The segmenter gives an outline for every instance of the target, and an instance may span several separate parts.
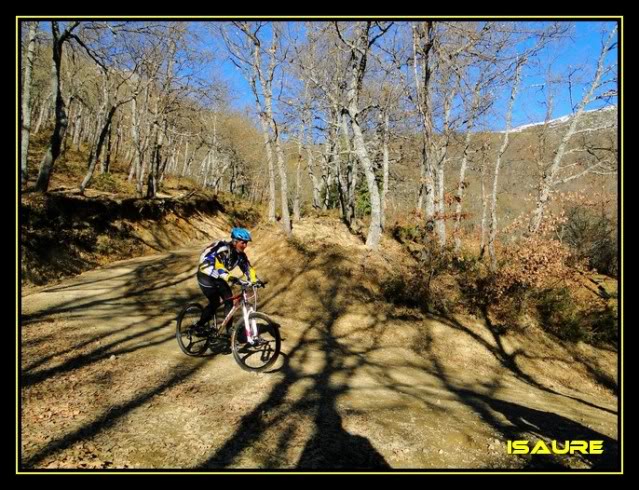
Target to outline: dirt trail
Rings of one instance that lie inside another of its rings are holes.
[[[54,286],[31,289],[22,296],[21,359],[21,461],[26,468],[79,468],[316,469],[323,470],[408,468],[413,469],[504,468],[564,470],[570,468],[615,469],[618,457],[616,379],[616,353],[558,346],[538,332],[523,336],[498,334],[475,318],[435,318],[392,308],[380,300],[378,283],[401,266],[403,253],[397,244],[385,240],[380,254],[369,254],[356,238],[340,231],[341,224],[308,220],[297,225],[291,242],[271,228],[258,229],[248,252],[260,275],[271,281],[261,298],[260,309],[282,324],[284,355],[270,373],[252,374],[240,370],[230,355],[212,354],[194,359],[182,354],[174,339],[175,317],[185,302],[202,300],[192,272],[205,242],[169,253],[119,262]],[[599,456],[506,455],[506,440],[603,439],[605,452]]]

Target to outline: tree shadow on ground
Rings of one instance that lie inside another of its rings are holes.
[[[470,406],[495,428],[499,429],[507,440],[531,439],[531,434],[547,442],[556,440],[562,447],[566,441],[582,440],[587,441],[603,441],[604,454],[581,455],[579,456],[588,466],[592,470],[611,471],[620,469],[619,452],[619,445],[617,441],[570,419],[551,412],[539,410],[488,396],[470,390],[460,389],[455,391],[461,400]],[[556,468],[569,468],[559,456],[538,454],[530,456],[525,468],[542,470]],[[488,409],[501,414],[507,419],[510,425],[497,420]]]
[[[266,399],[241,419],[234,432],[210,457],[197,466],[218,469],[245,465],[241,455],[258,446],[262,456],[257,465],[261,468],[289,467],[292,459],[283,455],[299,443],[296,432],[303,418],[312,420],[312,433],[305,438],[294,467],[301,470],[384,470],[390,468],[389,463],[367,438],[346,431],[338,401],[340,397],[353,389],[348,382],[364,367],[383,388],[414,399],[445,417],[445,409],[437,406],[419,387],[396,381],[388,372],[389,365],[371,360],[369,355],[382,347],[378,334],[385,320],[379,318],[369,327],[354,328],[347,334],[337,333],[337,322],[359,298],[371,295],[371,291],[344,290],[351,281],[344,281],[343,255],[335,254],[322,261],[325,265],[317,264],[315,254],[308,253],[303,268],[306,272],[320,270],[330,286],[323,289],[314,284],[304,284],[320,302],[311,316],[303,321],[308,325],[297,344],[288,353],[289,358],[278,371],[284,377],[274,387]],[[609,452],[602,458],[584,458],[584,463],[592,468],[603,469],[613,468],[618,448],[614,440],[565,417],[497,399],[494,394],[481,394],[455,385],[447,376],[439,360],[435,358],[433,374],[450,394],[476,412],[482,422],[500,432],[503,438],[520,438],[531,429],[523,421],[533,419],[540,438],[583,438],[604,440]],[[491,329],[496,345],[486,341],[471,330],[453,319],[433,318],[451,327],[461,330],[490,351],[509,372],[532,387],[552,394],[561,395],[538,383],[515,363],[517,353],[509,355],[505,349],[499,331]],[[533,469],[571,469],[566,462],[558,458],[542,456],[522,462],[520,466]],[[307,374],[292,365],[291,360],[302,367],[314,354],[321,353],[322,367],[318,372]],[[344,343],[353,334],[367,334],[373,345],[365,346],[356,342],[349,346]],[[303,395],[293,403],[289,399],[296,386],[304,386]],[[398,364],[423,371],[429,369],[406,360]],[[280,312],[282,316],[294,315],[297,304]],[[465,421],[450,413],[450,422],[458,421],[462,426]],[[270,431],[274,427],[280,428],[274,442]],[[579,399],[567,397],[590,406],[611,412]],[[512,422],[506,424],[497,415],[497,411]],[[404,315],[409,322],[416,319],[411,315]],[[497,384],[499,380],[487,380],[488,384]]]
[[[165,257],[151,259],[140,264],[127,274],[120,276],[121,282],[117,284],[116,298],[108,297],[108,288],[102,288],[104,295],[90,293],[89,298],[80,295],[74,299],[38,312],[36,316],[43,319],[54,313],[74,312],[77,318],[90,305],[94,314],[97,307],[105,309],[80,326],[84,331],[78,342],[77,328],[67,333],[74,334],[66,344],[64,338],[65,333],[58,330],[55,337],[45,333],[52,348],[25,353],[24,349],[39,344],[37,336],[33,342],[22,345],[22,355],[30,360],[30,366],[21,369],[19,381],[23,399],[27,400],[31,394],[50,389],[47,383],[66,382],[68,374],[77,375],[76,379],[96,380],[95,375],[102,371],[107,380],[114,371],[107,365],[100,371],[86,371],[87,367],[115,355],[123,360],[118,366],[128,365],[128,354],[172,341],[175,337],[174,320],[179,310],[194,295],[186,290],[174,294],[170,287],[190,278],[176,280],[175,276],[191,270],[192,264],[184,265],[184,257],[171,254]],[[113,427],[119,420],[157,395],[184,381],[207,363],[208,359],[193,359],[167,376],[161,372],[156,373],[162,378],[146,391],[123,402],[112,404],[101,414],[97,413],[92,421],[58,435],[38,448],[21,454],[20,463],[22,468],[34,468],[42,466],[43,462],[62,453],[78,442],[89,439]],[[96,332],[92,327],[103,318],[113,321],[114,315],[122,320],[114,322],[112,330],[101,328]],[[27,425],[23,418],[22,434],[38,432],[38,421],[30,421]],[[50,400],[53,405],[64,406],[65,400]],[[120,300],[130,300],[121,308],[114,303]],[[44,384],[34,392],[30,391],[39,383]],[[137,317],[136,321],[127,320],[129,315]],[[74,403],[82,403],[82,397],[77,398]],[[66,423],[55,432],[63,430]],[[157,291],[162,294],[146,294]]]
[[[316,431],[306,444],[295,468],[310,470],[320,469],[353,470],[386,470],[391,468],[385,459],[365,437],[351,434],[343,428],[342,419],[335,408],[335,404],[330,402],[325,405],[320,406],[315,421]]]
[[[44,317],[56,314],[82,312],[97,308],[103,305],[112,306],[116,301],[136,298],[138,305],[148,305],[148,294],[182,284],[194,279],[194,269],[192,263],[185,263],[184,256],[172,254],[165,257],[149,260],[135,267],[133,271],[113,277],[109,276],[100,280],[90,281],[95,284],[112,280],[116,278],[122,278],[122,283],[111,289],[98,289],[99,293],[92,295],[84,295],[58,304],[27,315],[21,315],[21,325],[26,326]],[[177,308],[179,298],[170,298],[165,306],[159,303],[147,306],[155,308],[155,313],[161,313],[171,308]],[[121,290],[121,294],[113,295],[110,294]],[[110,318],[113,314],[110,308],[108,314]],[[81,282],[78,286],[82,286]]]
[[[466,333],[491,353],[502,366],[507,369],[518,379],[533,387],[541,390],[550,394],[556,395],[571,399],[590,407],[612,414],[617,414],[614,410],[599,406],[593,403],[571,395],[564,394],[546,386],[527,373],[523,371],[517,362],[517,358],[528,356],[521,350],[516,350],[509,354],[503,344],[503,331],[492,324],[487,313],[484,311],[484,320],[487,328],[493,338],[495,345],[491,344],[470,329],[454,318],[449,316],[445,317],[431,314],[429,317],[459,331]]]
[[[599,440],[604,442],[604,453],[600,455],[582,455],[578,456],[590,469],[603,470],[612,470],[619,469],[619,445],[615,440],[568,418],[549,411],[537,410],[520,404],[499,399],[495,395],[500,385],[499,379],[487,380],[479,388],[484,388],[485,393],[458,385],[447,373],[444,366],[432,350],[432,343],[428,341],[427,346],[433,366],[433,374],[439,378],[448,391],[462,403],[471,409],[489,426],[497,430],[505,440],[527,440],[533,442],[532,438],[543,439],[548,445],[552,439],[563,445],[568,440]],[[530,454],[522,466],[527,469],[538,470],[570,470],[574,463],[559,455]],[[501,414],[506,422],[496,414]]]
[[[135,409],[143,405],[158,395],[188,378],[204,366],[205,362],[201,360],[190,366],[182,369],[173,375],[166,381],[125,403],[111,407],[93,421],[58,439],[50,442],[25,460],[21,461],[21,469],[30,469],[36,467],[47,458],[70,447],[81,440],[87,440],[115,425],[119,420]]]
[[[285,428],[277,438],[276,448],[263,455],[262,467],[273,468],[291,463],[282,457],[290,447],[300,419],[313,419],[313,432],[305,443],[295,467],[306,470],[333,470],[337,469],[382,470],[391,468],[382,455],[365,437],[351,434],[345,429],[337,407],[338,397],[349,390],[348,381],[357,371],[362,363],[347,367],[347,357],[339,346],[334,329],[336,321],[347,309],[356,291],[344,291],[349,287],[344,283],[339,264],[346,258],[340,254],[330,254],[321,264],[316,266],[321,269],[329,285],[327,289],[322,289],[316,284],[307,284],[321,305],[310,320],[298,343],[286,355],[285,363],[278,370],[284,377],[272,390],[266,400],[243,417],[233,435],[212,455],[199,466],[206,468],[223,468],[232,466],[243,452],[258,442],[269,428],[277,424],[285,424]],[[323,360],[322,369],[315,374],[305,374],[291,366],[290,360],[295,358],[302,367],[311,354],[321,352]],[[298,401],[291,403],[286,398],[297,383],[308,383]],[[316,257],[308,253],[304,270],[308,271],[312,269],[310,262]],[[338,383],[335,378],[336,373],[341,375]]]

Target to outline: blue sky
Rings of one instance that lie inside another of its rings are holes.
[[[552,118],[557,118],[570,114],[574,105],[578,104],[594,75],[597,60],[601,51],[602,41],[602,28],[607,35],[614,26],[614,22],[590,22],[582,21],[575,23],[572,39],[544,51],[539,58],[539,66],[533,68],[529,67],[525,72],[513,113],[513,127],[534,122],[543,121],[546,109],[545,98],[541,86],[545,81],[544,72],[550,65],[555,76],[565,80],[565,73],[572,69],[579,69],[577,76],[582,79],[582,83],[574,83],[572,93],[572,102],[567,83],[560,83],[555,86],[556,91]],[[605,57],[605,67],[616,61],[618,52],[616,48]],[[607,104],[603,101],[596,101],[586,107],[587,110],[601,108]],[[618,99],[614,98],[609,102],[616,104]]]

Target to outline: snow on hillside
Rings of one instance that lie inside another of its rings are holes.
[[[539,122],[522,125],[511,129],[511,132],[521,132],[527,129],[532,127],[544,125],[546,123],[543,121]],[[548,124],[552,126],[558,125],[566,122],[570,120],[573,115],[569,114],[549,121]],[[604,112],[613,111],[617,110],[617,106],[608,106],[601,109],[596,109],[583,112],[587,113]],[[506,131],[499,131],[499,133],[503,133]]]

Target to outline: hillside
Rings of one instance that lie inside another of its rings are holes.
[[[553,121],[545,128],[543,122],[527,124],[514,129],[509,138],[509,144],[502,160],[498,189],[497,211],[501,227],[505,227],[520,215],[531,212],[535,204],[539,182],[543,169],[538,166],[538,162],[550,163],[558,144],[570,125],[570,118],[564,117]],[[477,131],[471,139],[471,148],[465,182],[464,210],[467,214],[464,225],[468,231],[479,228],[482,212],[482,193],[481,182],[483,177],[486,194],[491,192],[493,181],[492,171],[504,136],[501,132]],[[618,109],[614,106],[600,110],[586,112],[577,126],[577,131],[568,147],[568,151],[577,147],[617,148],[618,124]],[[416,201],[416,183],[420,179],[418,144],[409,145],[403,144],[396,150],[402,156],[396,168],[391,168],[391,192],[396,207],[414,208]],[[611,216],[617,215],[618,175],[603,175],[591,174],[567,183],[558,189],[562,192],[573,192],[580,191],[587,195],[603,194],[611,197],[610,203],[606,204],[606,213]],[[446,192],[452,195],[456,192],[465,133],[459,133],[453,138],[446,163]],[[585,152],[567,154],[563,166],[585,160]],[[553,198],[550,209],[557,209]],[[482,165],[485,173],[482,178]],[[449,212],[454,212],[451,205]],[[539,150],[545,146],[546,151]]]
[[[91,190],[83,196],[74,193],[56,192],[45,194],[24,194],[20,206],[21,279],[24,286],[45,284],[123,259],[169,250],[205,238],[211,226],[229,227],[237,222],[254,223],[259,217],[249,205],[230,198],[222,198],[210,192],[166,187],[163,196],[152,200],[133,198],[129,196]]]
[[[259,274],[270,281],[259,307],[282,325],[284,356],[269,373],[255,375],[241,371],[230,356],[211,353],[199,359],[182,355],[174,339],[175,315],[186,302],[203,300],[192,275],[197,258],[207,241],[228,231],[224,220],[209,223],[207,240],[167,252],[114,263],[51,286],[34,288],[22,297],[21,383],[22,460],[26,468],[164,468],[219,469],[387,470],[392,468],[429,469],[613,469],[619,453],[617,435],[617,354],[610,350],[560,342],[532,325],[522,330],[501,331],[481,318],[460,314],[438,316],[390,304],[383,285],[392,277],[406,277],[416,263],[398,243],[384,236],[381,252],[371,252],[337,220],[310,217],[296,224],[290,240],[273,224],[254,227],[255,239],[247,251]],[[505,453],[506,440],[603,439],[605,451],[601,456],[513,456]]]

